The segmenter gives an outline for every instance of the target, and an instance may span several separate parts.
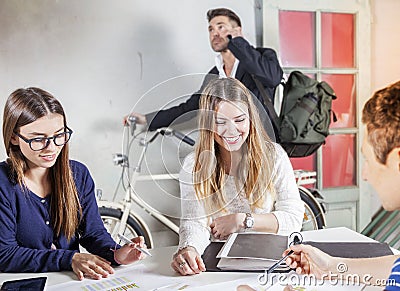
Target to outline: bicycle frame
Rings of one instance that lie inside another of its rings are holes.
[[[167,129],[161,129],[154,134],[149,140],[143,139],[138,143],[142,148],[137,164],[133,169],[133,173],[130,177],[127,170],[128,184],[123,200],[120,202],[101,200],[97,203],[99,207],[105,207],[119,209],[123,212],[121,217],[119,227],[117,232],[111,234],[113,238],[117,238],[118,234],[123,234],[127,225],[127,221],[130,216],[137,220],[147,233],[150,234],[149,228],[142,218],[131,210],[132,204],[134,203],[161,223],[177,234],[179,233],[179,227],[167,217],[159,212],[146,202],[135,192],[135,188],[137,181],[141,180],[156,179],[171,179],[173,176],[166,174],[147,176],[140,176],[142,163],[146,154],[149,144],[154,141],[161,131],[167,132]],[[129,147],[128,149],[128,154],[122,157],[121,166],[129,170]],[[128,137],[128,144],[132,140]],[[152,240],[151,235],[149,235],[149,239]]]
[[[324,228],[326,225],[326,218],[324,213],[326,212],[324,207],[321,203],[321,202],[317,200],[317,198],[322,199],[324,198],[321,195],[318,191],[310,191],[310,189],[303,186],[304,185],[314,185],[316,181],[316,172],[314,171],[296,170],[294,170],[295,180],[296,178],[296,183],[299,189],[300,189],[313,201],[315,206],[318,208],[322,221]]]
[[[136,229],[140,228],[139,232],[142,232],[147,240],[148,247],[152,247],[153,243],[151,231],[146,223],[138,214],[131,210],[132,205],[136,204],[148,214],[164,225],[175,233],[179,235],[179,227],[165,215],[161,213],[142,199],[135,189],[137,181],[153,180],[178,179],[178,174],[141,175],[141,167],[145,157],[149,144],[153,142],[159,134],[166,135],[172,135],[185,142],[193,145],[194,141],[184,135],[183,134],[167,128],[160,129],[149,138],[142,138],[139,143],[142,148],[136,166],[132,168],[129,167],[129,151],[131,143],[135,139],[134,132],[135,126],[131,126],[130,136],[128,132],[126,151],[124,149],[125,154],[118,154],[114,158],[114,164],[123,166],[123,171],[127,176],[125,177],[128,182],[124,197],[121,201],[114,201],[99,200],[98,203],[99,208],[112,209],[118,210],[118,214],[108,214],[110,218],[114,218],[119,223],[112,227],[111,232],[112,237],[117,240],[119,234],[123,234],[129,225],[138,233]],[[319,228],[327,226],[324,213],[325,209],[316,198],[323,198],[317,191],[302,187],[302,185],[314,184],[316,173],[299,170],[295,172],[298,188],[302,195],[308,196],[308,202],[305,204],[311,203],[317,211],[318,216],[316,216],[312,208],[310,208],[313,217],[320,217]],[[129,173],[133,170],[132,174]]]

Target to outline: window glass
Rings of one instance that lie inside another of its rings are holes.
[[[330,13],[321,13],[321,28],[322,36],[321,34],[322,50],[322,66],[325,68],[340,68],[338,67],[350,68],[354,67],[354,14]]]
[[[280,55],[283,67],[315,67],[315,12],[306,12],[290,11],[280,10],[279,15]]]
[[[355,79],[354,75],[350,74],[323,74],[322,79],[328,83],[334,90],[338,99],[333,100],[332,104],[332,108],[337,118],[337,122],[332,121],[330,127],[333,128],[337,128],[356,127],[356,108]]]
[[[340,134],[338,135],[331,135],[327,137],[326,144],[322,146],[323,158],[323,188],[336,187],[351,186],[356,185],[356,179],[355,175],[356,171],[355,140],[355,134]]]

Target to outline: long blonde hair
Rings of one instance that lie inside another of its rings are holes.
[[[19,184],[24,191],[27,190],[24,180],[24,176],[28,168],[27,162],[18,145],[13,145],[11,142],[12,137],[15,132],[19,132],[19,128],[51,113],[56,113],[62,115],[64,119],[64,127],[67,127],[66,117],[63,109],[58,100],[54,98],[51,94],[39,88],[32,87],[25,89],[18,89],[9,96],[6,102],[3,115],[3,139],[8,157],[7,162],[10,168],[11,180]],[[64,234],[68,240],[74,236],[79,223],[82,212],[75,183],[72,174],[69,163],[69,147],[67,142],[64,146],[53,167],[50,168],[51,191],[50,214],[53,222],[52,226],[56,235]]]
[[[214,138],[215,116],[218,106],[222,101],[235,102],[241,102],[247,105],[250,122],[249,134],[242,148],[242,156],[239,166],[239,170],[235,180],[236,186],[242,188],[245,196],[248,200],[252,209],[256,207],[262,207],[267,195],[271,195],[272,200],[275,200],[274,175],[275,147],[266,133],[260,119],[259,113],[253,101],[253,97],[247,88],[236,79],[226,78],[211,81],[207,86],[201,96],[199,119],[199,137],[195,151],[195,161],[193,175],[194,186],[197,198],[204,203],[207,215],[217,211],[226,211],[227,204],[224,186],[226,172],[219,148]]]

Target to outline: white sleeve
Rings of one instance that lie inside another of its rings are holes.
[[[276,197],[273,214],[274,214],[278,221],[278,234],[289,235],[293,232],[301,230],[304,213],[304,204],[301,199],[295,180],[293,169],[289,159],[286,153],[280,145],[276,144],[276,155],[275,170],[276,176],[274,183],[275,183]]]
[[[179,231],[179,249],[189,246],[194,247],[201,256],[210,242],[210,233],[208,225],[208,220],[203,206],[196,196],[193,184],[192,172],[194,164],[194,154],[192,153],[186,157],[179,176],[181,197],[181,209],[182,213]]]

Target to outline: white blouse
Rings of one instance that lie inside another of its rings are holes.
[[[276,173],[274,182],[276,193],[275,201],[272,202],[271,195],[267,195],[262,208],[255,208],[252,212],[249,203],[242,190],[238,192],[233,176],[226,175],[225,193],[227,204],[225,208],[227,212],[217,212],[207,216],[203,204],[197,199],[193,184],[192,172],[194,165],[194,153],[189,154],[185,159],[183,166],[180,172],[181,207],[182,215],[180,223],[179,238],[179,249],[189,246],[195,247],[199,254],[202,254],[212,238],[209,225],[213,218],[232,213],[247,213],[251,212],[258,214],[273,213],[277,219],[278,223],[278,234],[287,235],[295,231],[300,231],[302,224],[304,213],[304,205],[300,198],[299,192],[296,184],[292,166],[286,153],[279,144],[275,144],[276,151],[275,168]]]

